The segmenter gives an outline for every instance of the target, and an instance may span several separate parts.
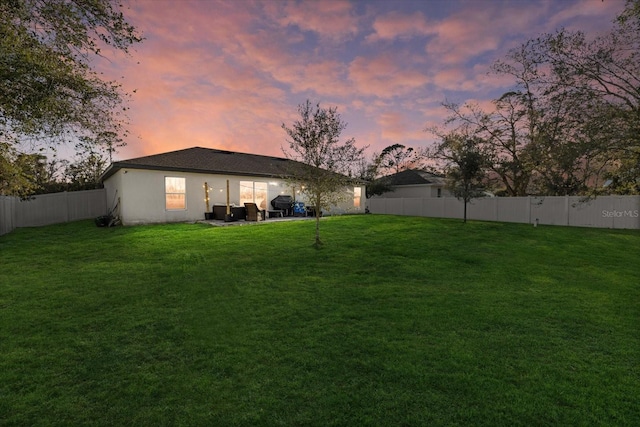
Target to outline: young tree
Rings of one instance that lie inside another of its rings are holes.
[[[432,157],[444,163],[444,169],[447,180],[447,186],[453,195],[464,202],[463,220],[466,224],[467,218],[467,205],[472,199],[483,196],[483,184],[488,159],[481,149],[482,141],[476,137],[472,137],[453,132],[444,137],[431,153]]]
[[[357,148],[353,138],[341,143],[339,137],[347,125],[338,113],[336,107],[322,108],[319,103],[312,105],[308,99],[304,104],[298,106],[299,119],[295,121],[291,127],[281,124],[288,136],[287,142],[290,150],[282,149],[286,157],[297,161],[296,166],[291,172],[295,180],[313,205],[316,219],[315,246],[319,248],[322,244],[320,239],[319,226],[322,208],[328,209],[340,201],[346,187],[353,182],[353,178],[346,175],[362,157],[364,148]]]
[[[16,151],[24,140],[45,141],[52,148],[69,140],[82,138],[85,143],[112,148],[122,145],[122,139],[126,132],[122,104],[126,96],[119,83],[105,80],[92,68],[91,60],[102,55],[107,48],[127,53],[130,46],[142,40],[133,26],[126,21],[121,10],[121,3],[115,0],[11,0],[0,2],[0,142]]]

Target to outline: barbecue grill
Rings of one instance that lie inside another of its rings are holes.
[[[284,211],[284,216],[291,216],[293,211],[294,201],[293,197],[289,195],[279,195],[270,202],[272,206],[275,210],[280,210]]]

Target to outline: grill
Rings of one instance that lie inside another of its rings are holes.
[[[272,207],[276,210],[280,210],[284,211],[284,216],[290,216],[293,210],[294,200],[292,196],[288,195],[280,195],[275,197],[271,202]]]

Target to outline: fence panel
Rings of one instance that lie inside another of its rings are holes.
[[[84,191],[47,194],[35,196],[28,200],[22,200],[14,197],[0,196],[0,235],[5,234],[18,227],[27,227],[48,225],[98,217],[107,213],[106,191],[102,189]]]
[[[413,198],[409,198],[407,199],[403,199],[403,214],[411,216],[422,216],[422,204],[421,199]]]
[[[497,202],[496,204],[497,198],[484,198],[480,199],[475,199],[470,201],[467,205],[467,217],[479,220],[496,221],[498,216],[496,210]]]
[[[18,198],[9,196],[0,196],[0,235],[6,234],[10,232],[16,228],[14,210],[15,212],[15,204]]]
[[[481,220],[556,225],[610,228],[640,229],[640,196],[602,196],[595,199],[585,200],[580,197],[520,197],[476,199],[467,204],[468,219]],[[369,200],[369,209],[373,213],[435,217],[463,218],[463,203],[455,198],[374,198]]]
[[[530,211],[531,197],[526,197],[512,198],[496,197],[495,199],[497,204],[496,208],[497,212],[497,221],[505,222],[526,223],[532,223],[530,216]]]
[[[53,193],[47,194],[39,195],[27,200],[20,200],[16,205],[16,227],[22,227],[41,226],[59,223],[63,223],[68,221],[67,208],[67,193]]]
[[[462,219],[464,214],[463,210],[464,208],[462,202],[455,198],[442,198],[444,206],[443,209],[443,217],[448,218],[457,218]]]
[[[531,197],[530,202],[531,222],[533,223],[538,222],[539,224],[554,225],[568,225],[568,202],[566,198],[562,197]]]
[[[423,198],[422,201],[422,208],[423,216],[432,217],[444,217],[444,208],[445,198]]]
[[[614,224],[612,219],[602,215],[602,211],[607,211],[611,205],[611,200],[609,199],[600,198],[588,200],[582,200],[578,197],[571,197],[569,200],[569,215],[568,220],[570,225],[577,226],[594,227],[609,228],[613,228]]]
[[[403,207],[403,203],[404,199],[398,199],[397,201],[393,202],[388,201],[385,205],[385,211],[390,214],[399,215],[404,215]]]
[[[68,205],[67,206],[69,221],[73,221],[83,219],[92,219],[107,214],[108,210],[106,194],[106,190],[102,189],[96,190],[78,192],[71,192],[67,193],[68,197]]]
[[[371,199],[367,202],[370,212],[384,214],[388,214],[387,209],[386,211],[387,200],[389,199],[381,198],[374,198],[376,199]]]
[[[600,213],[603,218],[612,218],[613,222],[612,228],[640,228],[640,196],[632,196],[636,199],[632,199],[628,196],[613,196],[613,209],[609,210],[603,209],[601,213]]]

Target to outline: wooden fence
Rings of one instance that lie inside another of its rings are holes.
[[[27,200],[21,200],[15,197],[0,196],[0,235],[8,233],[14,229],[20,227],[40,226],[93,218],[107,214],[108,210],[105,189],[56,193],[39,195]]]
[[[587,227],[610,228],[640,229],[640,196],[604,196],[586,200],[581,197],[492,197],[472,200],[467,207],[467,219],[478,220]],[[455,198],[447,197],[445,198],[372,198],[367,201],[371,213],[450,218],[463,218],[463,203]]]

